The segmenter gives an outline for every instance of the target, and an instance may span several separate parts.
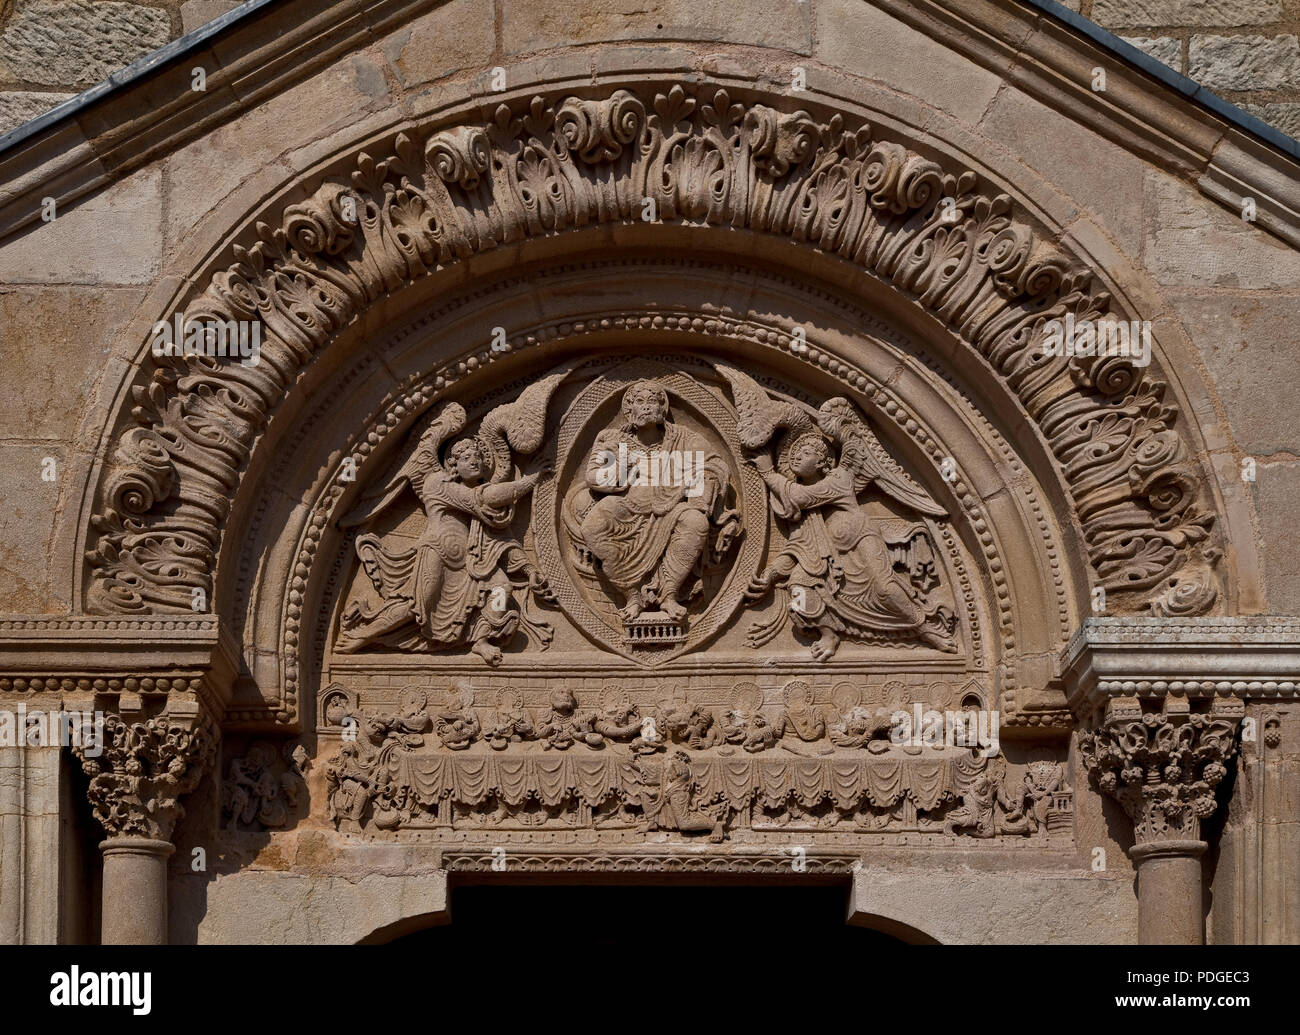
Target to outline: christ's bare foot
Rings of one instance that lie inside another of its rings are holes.
[[[811,653],[815,660],[826,661],[834,655],[840,643],[840,637],[834,631],[823,627],[821,637],[811,646]]]
[[[659,606],[662,612],[674,621],[679,621],[686,615],[686,608],[673,598],[668,598],[660,601]]]
[[[619,614],[621,619],[626,622],[631,621],[640,615],[644,610],[645,606],[640,593],[633,593],[628,598],[627,602],[624,607],[620,609]]]
[[[475,642],[471,649],[483,658],[490,666],[495,667],[500,666],[503,655],[500,648],[484,639]]]

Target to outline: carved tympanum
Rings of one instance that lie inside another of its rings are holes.
[[[553,624],[533,611],[535,601],[556,602],[576,628],[605,649],[654,665],[702,647],[746,601],[760,608],[775,589],[781,603],[749,626],[748,648],[763,649],[793,623],[817,662],[829,661],[844,639],[877,646],[920,646],[956,654],[958,624],[935,544],[947,513],[897,465],[848,398],[833,397],[818,407],[771,394],[745,373],[693,356],[694,374],[679,370],[659,378],[636,375],[672,367],[661,360],[560,368],[525,387],[516,400],[491,408],[476,434],[451,441],[465,428],[470,401],[445,403],[417,436],[392,478],[340,523],[346,527],[375,522],[411,490],[423,506],[423,529],[360,534],[354,548],[369,583],[356,589],[340,613],[336,654],[378,649],[475,652],[494,667],[522,629],[544,650],[553,642]],[[553,434],[556,460],[517,477],[514,453],[531,454],[548,438],[547,404],[559,391],[565,416]],[[764,547],[773,515],[784,534],[784,546],[770,554]],[[538,504],[523,506],[536,485]]]

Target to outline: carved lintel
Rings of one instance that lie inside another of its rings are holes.
[[[1144,711],[1140,699],[1118,697],[1109,701],[1101,727],[1081,735],[1080,748],[1092,787],[1116,799],[1133,821],[1137,846],[1169,842],[1199,842],[1202,822],[1214,815],[1218,807],[1216,788],[1228,773],[1228,764],[1236,751],[1239,725],[1244,714],[1244,702],[1234,697],[1216,697],[1207,709],[1193,711],[1187,697],[1167,696],[1159,712]]]
[[[102,742],[94,747],[83,744],[73,748],[90,780],[88,795],[95,816],[111,838],[131,836],[169,842],[177,821],[185,814],[179,798],[193,790],[214,758],[217,737],[212,719],[200,709],[179,707],[147,717],[124,707],[122,711],[104,716]]]

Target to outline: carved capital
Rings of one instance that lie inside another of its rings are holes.
[[[147,718],[111,714],[104,716],[102,743],[95,746],[81,745],[74,749],[91,780],[88,794],[95,816],[110,837],[134,836],[168,842],[176,823],[184,814],[179,798],[195,788],[215,754],[215,740],[212,725],[201,712],[186,716],[163,713]]]
[[[1112,698],[1100,728],[1081,735],[1080,750],[1092,787],[1117,799],[1133,822],[1137,847],[1167,842],[1199,842],[1202,821],[1211,817],[1218,808],[1216,788],[1228,773],[1228,764],[1237,749],[1237,734],[1245,706],[1236,698],[1216,698],[1207,712],[1192,712],[1185,698],[1167,697],[1160,712],[1144,712],[1138,698]]]

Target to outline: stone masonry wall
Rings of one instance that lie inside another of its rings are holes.
[[[1285,133],[1300,138],[1300,0],[1064,0],[1066,5]],[[113,0],[0,0],[0,133],[7,132],[100,81],[140,57],[234,8],[238,0],[151,0],[146,4]]]
[[[1244,110],[1292,136],[1300,136],[1300,0],[1075,0],[1071,7],[1181,73],[1202,84]]]
[[[0,0],[0,133],[7,132],[99,82],[130,63],[238,5],[224,0],[156,0],[148,4],[98,0]]]

